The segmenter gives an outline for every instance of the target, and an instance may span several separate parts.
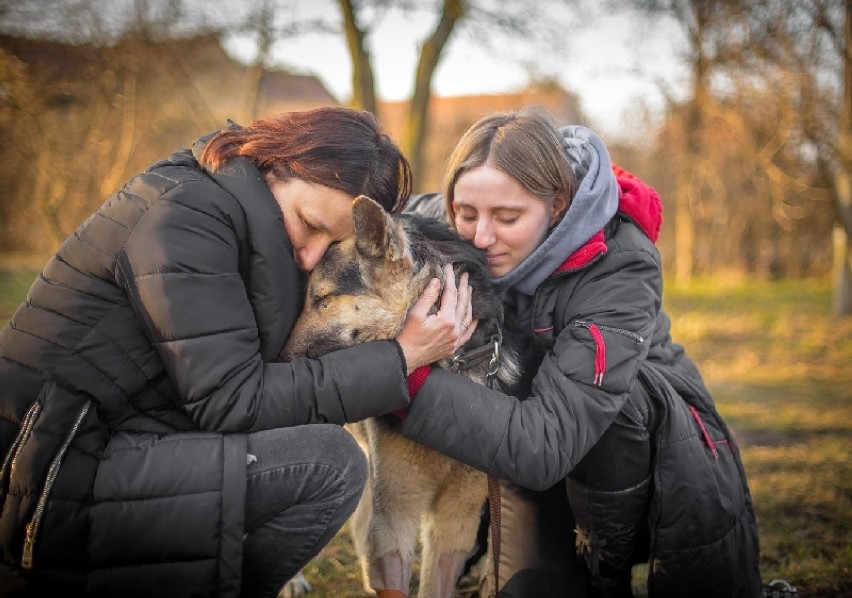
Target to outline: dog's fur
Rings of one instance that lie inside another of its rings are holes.
[[[473,317],[480,322],[465,348],[485,346],[501,333],[503,309],[500,299],[491,288],[483,256],[443,223],[415,214],[388,215],[375,202],[362,196],[353,203],[355,237],[330,247],[309,278],[306,303],[282,355],[286,360],[298,356],[318,357],[330,351],[373,340],[394,338],[400,331],[409,310],[432,277],[443,278],[442,266],[452,262],[457,276],[467,271],[473,292]],[[370,465],[370,482],[350,524],[365,577],[374,589],[393,588],[407,592],[418,532],[422,525],[422,558],[419,597],[452,597],[465,560],[473,547],[486,494],[486,475],[405,438],[399,432],[400,422],[394,415],[370,419],[349,427],[367,453]],[[496,377],[505,389],[519,378],[517,357],[505,343],[501,348],[501,365]],[[474,380],[485,384],[490,362],[487,358],[463,372]],[[437,365],[450,368],[449,361]]]

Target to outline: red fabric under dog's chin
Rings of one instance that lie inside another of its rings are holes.
[[[413,401],[417,393],[426,381],[426,379],[431,371],[431,366],[427,365],[416,368],[408,377],[408,391],[410,402]],[[408,412],[408,408],[393,410],[393,415],[397,416],[400,420],[404,420]]]

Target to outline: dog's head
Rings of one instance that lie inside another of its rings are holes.
[[[463,241],[447,225],[415,214],[389,214],[369,198],[362,196],[353,202],[354,237],[330,246],[309,277],[304,308],[291,333],[281,356],[285,361],[299,356],[317,357],[331,351],[368,341],[394,338],[399,333],[410,309],[433,277],[443,278],[443,265],[453,262],[457,277],[467,271],[473,291],[473,316],[480,321],[476,335],[487,335],[489,328],[499,327],[502,321],[502,303],[491,288],[482,252]]]

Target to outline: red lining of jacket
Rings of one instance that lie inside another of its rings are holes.
[[[653,188],[631,173],[613,164],[612,170],[615,175],[619,188],[619,204],[618,211],[630,218],[645,234],[654,244],[658,238],[662,223],[662,205],[658,194]],[[587,264],[596,257],[608,251],[602,229],[592,237],[582,246],[568,257],[557,269],[554,273],[558,273],[581,267]]]

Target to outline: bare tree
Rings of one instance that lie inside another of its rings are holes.
[[[841,46],[843,66],[843,98],[840,116],[838,120],[838,133],[837,152],[840,159],[836,171],[836,189],[837,221],[834,228],[834,246],[835,264],[834,281],[835,285],[834,310],[837,315],[852,315],[852,0],[846,0],[843,39]]]
[[[568,45],[564,30],[569,8],[580,3],[575,0],[526,0],[509,3],[502,3],[485,0],[441,0],[428,4],[410,2],[410,0],[379,0],[357,2],[353,0],[339,0],[347,46],[353,68],[352,90],[352,102],[354,106],[378,113],[375,79],[368,42],[371,33],[383,14],[395,10],[410,14],[418,13],[422,17],[425,11],[431,11],[435,24],[420,43],[417,64],[415,69],[412,94],[409,104],[406,130],[401,143],[411,163],[415,181],[420,181],[424,160],[424,149],[429,132],[429,110],[434,76],[446,49],[453,37],[464,34],[474,37],[482,47],[496,49],[509,40],[524,40],[529,47],[537,46],[541,52],[547,52],[552,56],[558,56]],[[362,15],[369,11],[381,14],[369,21]]]
[[[24,10],[39,2],[23,1],[12,16],[26,14],[34,20],[19,23],[25,36],[4,36],[0,45],[0,136],[15,142],[0,146],[0,181],[5,191],[0,197],[3,233],[0,246],[48,253],[125,180],[167,152],[186,145],[201,132],[215,130],[238,111],[221,91],[223,83],[237,89],[244,70],[225,57],[216,37],[199,35],[176,39],[171,29],[181,21],[176,5],[140,0],[125,2],[120,13],[113,2],[89,0],[56,5],[57,10],[71,5],[90,11],[88,20],[77,14],[68,17],[84,22],[80,29],[65,26],[54,31],[52,22],[37,21],[38,12]],[[5,20],[4,29],[15,31],[14,21]],[[215,73],[205,70],[214,63]]]
[[[798,264],[807,269],[803,259],[788,256],[780,241],[786,238],[811,238],[820,232],[804,229],[818,227],[825,241],[825,200],[828,189],[839,184],[824,175],[830,167],[843,174],[841,132],[844,126],[838,108],[842,90],[842,59],[846,47],[843,36],[844,0],[639,0],[636,4],[645,11],[672,16],[685,34],[686,46],[683,59],[692,75],[690,93],[683,105],[672,104],[670,115],[682,119],[676,135],[670,127],[668,143],[681,138],[677,171],[672,173],[679,182],[673,191],[675,235],[674,250],[676,280],[687,281],[699,267],[705,268],[708,242],[715,245],[713,252],[723,260],[725,241],[736,237],[747,272],[761,267],[768,273],[795,272]],[[849,271],[848,249],[844,244],[837,267]],[[725,232],[725,238],[711,239],[698,226]],[[734,185],[741,172],[740,164],[749,165],[751,174]],[[739,164],[727,160],[727,155],[739,156]],[[723,154],[719,152],[718,143],[726,143]],[[847,238],[847,229],[837,237]]]
[[[264,74],[274,68],[276,43],[311,33],[339,34],[338,26],[327,17],[303,16],[298,12],[299,4],[290,0],[261,0],[243,5],[238,5],[227,0],[210,1],[196,0],[184,0],[193,3],[203,1],[201,5],[205,11],[204,15],[212,20],[211,27],[221,35],[236,34],[249,37],[253,42],[255,50],[254,57],[249,61],[240,90],[242,110],[238,117],[250,121],[260,116],[261,86]],[[196,22],[195,28],[202,26]],[[246,9],[241,14],[240,9]]]
[[[410,161],[415,181],[419,181],[423,165],[423,149],[428,129],[428,107],[432,92],[432,81],[444,49],[458,23],[465,15],[465,2],[461,0],[442,0],[440,11],[435,27],[421,45],[414,78],[414,87],[409,106],[407,131],[402,143]],[[363,7],[350,0],[338,0],[343,17],[344,29],[353,72],[352,85],[352,104],[356,107],[368,110],[378,115],[377,97],[371,57],[366,45],[366,40],[369,34],[367,27],[359,22],[358,9]],[[411,10],[405,2],[400,2],[398,8],[405,10]]]
[[[366,45],[367,32],[359,23],[355,12],[355,8],[351,0],[339,0],[340,9],[343,16],[344,32],[352,66],[352,93],[351,104],[355,107],[366,110],[378,115],[378,106],[376,96],[376,87],[371,58]]]
[[[424,158],[423,151],[428,129],[428,107],[432,92],[432,81],[442,53],[459,20],[463,18],[465,9],[462,0],[443,0],[441,15],[435,28],[421,46],[415,77],[414,91],[409,106],[408,128],[405,143],[415,180],[420,180]]]
[[[834,312],[845,315],[852,313],[852,184],[852,3],[848,0],[802,0],[792,3],[781,0],[760,0],[741,3],[750,25],[751,69],[760,72],[782,72],[797,103],[790,116],[798,135],[792,135],[787,143],[816,148],[820,166],[833,171],[833,180],[825,182],[833,188],[836,217],[833,229],[834,266]]]
[[[675,238],[674,249],[674,277],[678,283],[688,283],[694,275],[696,254],[696,206],[701,200],[699,192],[708,177],[714,176],[713,168],[707,162],[707,150],[702,141],[712,102],[712,85],[718,69],[727,61],[725,35],[734,20],[735,4],[726,0],[636,0],[637,7],[652,14],[670,16],[681,26],[686,42],[682,59],[688,66],[691,77],[689,99],[684,107],[677,112],[683,120],[681,153],[683,158],[675,175],[677,182],[673,197]]]

